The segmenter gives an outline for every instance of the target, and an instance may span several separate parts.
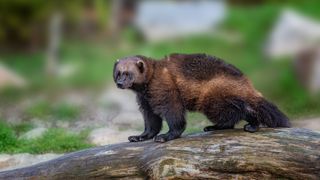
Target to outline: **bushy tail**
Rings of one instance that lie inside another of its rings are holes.
[[[257,105],[256,108],[257,118],[260,123],[267,126],[268,127],[290,127],[290,123],[289,120],[286,115],[281,112],[278,108],[278,107],[273,104],[269,102],[265,99],[261,99]]]

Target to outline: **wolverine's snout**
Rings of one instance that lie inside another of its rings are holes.
[[[130,88],[132,85],[133,84],[132,79],[128,73],[120,73],[122,74],[118,76],[116,80],[116,83],[117,87],[123,89]]]

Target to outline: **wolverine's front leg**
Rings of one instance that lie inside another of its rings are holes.
[[[169,131],[165,134],[161,134],[155,137],[154,141],[159,142],[164,142],[169,141],[174,139],[179,138],[185,129],[186,125],[185,117],[185,113],[183,109],[172,108],[164,115],[167,121],[169,127]]]
[[[162,118],[159,116],[153,113],[153,112],[147,101],[144,99],[142,95],[141,96],[137,96],[138,103],[140,106],[140,110],[143,115],[144,120],[144,124],[145,128],[143,133],[141,135],[135,136],[129,136],[128,139],[131,142],[135,142],[144,141],[150,139],[151,139],[157,135],[160,131],[162,127]]]
[[[143,113],[144,119],[144,123],[145,127],[144,131],[141,135],[135,136],[129,136],[128,139],[131,142],[145,141],[146,140],[151,139],[157,135],[160,131],[162,127],[162,120],[159,116],[154,114],[151,112],[145,112]]]

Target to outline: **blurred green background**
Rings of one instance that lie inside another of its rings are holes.
[[[48,1],[34,0],[30,1],[15,0],[0,2],[0,57],[1,65],[20,78],[18,83],[9,83],[5,80],[0,80],[0,119],[0,153],[45,153],[50,152],[63,153],[97,145],[90,141],[90,132],[99,127],[99,123],[94,126],[88,121],[82,119],[90,118],[96,119],[95,114],[90,112],[98,108],[106,109],[106,114],[121,109],[107,99],[102,104],[99,100],[100,95],[111,91],[122,91],[113,89],[112,72],[113,64],[116,59],[126,56],[139,54],[159,59],[171,53],[205,53],[217,56],[238,67],[252,80],[255,87],[263,93],[265,97],[276,104],[295,122],[320,116],[320,98],[319,93],[312,94],[300,83],[294,70],[293,58],[288,56],[277,58],[268,58],[264,52],[264,46],[272,30],[284,8],[289,8],[320,22],[320,2],[316,0],[301,1],[297,0],[278,1],[274,0],[248,1],[223,1],[226,11],[223,19],[212,31],[189,34],[184,36],[154,41],[147,39],[134,22],[135,15],[140,11],[139,7],[144,1],[121,1],[94,0],[90,1],[81,0],[77,1]],[[203,127],[208,123],[203,115],[195,113],[189,113],[186,133],[201,132]],[[137,118],[141,124],[137,126],[125,125],[112,126],[112,118],[102,120],[100,125],[110,127],[120,132],[130,129],[142,131],[142,119]],[[39,127],[46,128],[45,132],[35,138],[26,138],[24,134]],[[185,4],[190,1],[181,1]]]

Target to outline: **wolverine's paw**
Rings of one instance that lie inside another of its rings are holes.
[[[246,131],[252,133],[253,133],[259,130],[259,126],[255,126],[248,124],[247,123],[244,127],[244,131]]]
[[[158,142],[163,143],[167,141],[167,139],[168,139],[166,134],[160,134],[162,135],[157,135],[154,139],[155,142]]]
[[[144,136],[129,136],[128,139],[130,142],[138,142],[147,140],[148,139]]]
[[[155,136],[154,141],[157,142],[163,143],[168,141],[181,137],[170,133],[165,133],[167,134],[162,134]]]

